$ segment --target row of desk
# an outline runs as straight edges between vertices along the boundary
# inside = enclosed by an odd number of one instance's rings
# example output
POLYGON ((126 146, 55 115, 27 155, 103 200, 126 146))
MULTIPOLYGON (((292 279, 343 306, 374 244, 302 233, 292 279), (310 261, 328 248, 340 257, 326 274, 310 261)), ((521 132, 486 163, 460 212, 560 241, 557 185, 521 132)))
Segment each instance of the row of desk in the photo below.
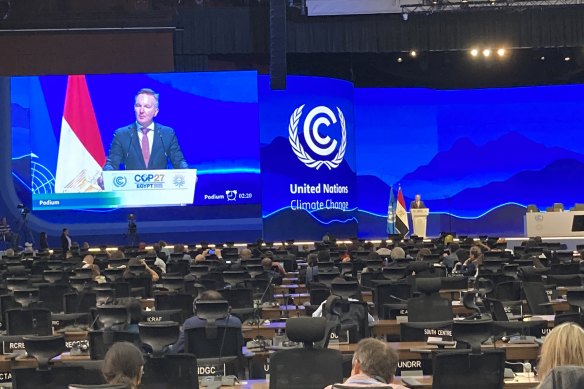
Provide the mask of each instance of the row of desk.
MULTIPOLYGON (((505 389, 524 389, 535 388, 539 383, 538 378, 533 376, 533 374, 528 375, 524 374, 518 374, 515 378, 509 379, 505 379, 504 386, 505 389)), ((233 386, 223 386, 222 389, 269 389, 269 381, 263 380, 249 380, 247 381, 242 381, 241 384, 233 386)), ((420 385, 410 386, 417 389, 432 389, 432 376, 422 376, 420 377, 415 377, 419 384, 420 385)), ((396 377, 392 383, 397 384, 401 384, 401 377, 396 377)))
MULTIPOLYGON (((278 330, 285 330, 286 322, 271 322, 268 324, 262 324, 258 326, 246 325, 242 327, 244 338, 249 339, 259 336, 266 338, 273 338, 278 330)), ((371 329, 371 334, 374 336, 400 336, 400 324, 403 321, 395 320, 376 320, 371 329)), ((544 320, 548 322, 548 327, 553 328, 555 316, 553 315, 540 315, 527 318, 529 320, 544 320)))
MULTIPOLYGON (((506 359, 514 361, 527 361, 538 360, 540 347, 537 343, 527 344, 504 343, 498 340, 495 344, 485 345, 482 346, 483 349, 504 349, 506 353, 506 359)), ((438 347, 434 345, 429 345, 425 342, 387 342, 398 354, 400 361, 405 360, 419 360, 430 356, 433 350, 438 350, 438 347)), ((329 344, 329 348, 338 350, 343 354, 353 354, 358 344, 329 344)), ((252 353, 245 353, 249 356, 263 358, 269 355, 270 351, 255 351, 252 353)))
MULTIPOLYGON (((299 304, 297 305, 281 305, 277 307, 261 308, 261 318, 267 320, 275 320, 283 318, 306 316, 306 310, 304 305, 299 304)), ((570 310, 571 308, 567 301, 563 299, 557 299, 550 302, 555 313, 565 312, 570 310)), ((469 315, 475 313, 475 311, 467 309, 462 303, 461 301, 453 300, 452 305, 454 315, 469 315)), ((369 303, 370 314, 374 312, 373 305, 369 303)), ((527 311, 527 304, 524 300, 524 307, 527 311)))

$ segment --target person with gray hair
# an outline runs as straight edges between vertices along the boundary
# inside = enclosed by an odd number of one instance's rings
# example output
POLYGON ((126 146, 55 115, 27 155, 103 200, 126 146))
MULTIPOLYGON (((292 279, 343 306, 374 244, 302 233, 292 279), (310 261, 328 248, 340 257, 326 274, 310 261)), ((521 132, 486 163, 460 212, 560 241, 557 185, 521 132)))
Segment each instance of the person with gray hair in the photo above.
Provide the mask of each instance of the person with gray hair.
POLYGON ((327 389, 351 387, 380 387, 396 389, 405 389, 404 385, 392 384, 398 363, 398 356, 396 351, 392 349, 390 345, 382 341, 372 338, 366 338, 359 342, 353 355, 351 375, 343 384, 336 384, 328 386, 327 389))
POLYGON ((240 251, 239 255, 242 261, 243 260, 248 260, 252 258, 252 251, 248 248, 244 248, 240 251))
POLYGON ((396 247, 391 250, 390 258, 394 261, 402 260, 406 258, 406 254, 403 248, 400 247, 396 247))

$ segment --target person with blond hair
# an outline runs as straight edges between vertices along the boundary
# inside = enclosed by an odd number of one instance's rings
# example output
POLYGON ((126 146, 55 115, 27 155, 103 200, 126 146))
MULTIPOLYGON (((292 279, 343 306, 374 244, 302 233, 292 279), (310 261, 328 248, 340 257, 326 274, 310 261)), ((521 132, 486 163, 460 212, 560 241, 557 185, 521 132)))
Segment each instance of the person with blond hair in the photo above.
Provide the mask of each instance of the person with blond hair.
POLYGON ((553 376, 551 371, 561 366, 565 366, 584 367, 584 329, 575 323, 568 322, 555 327, 546 337, 540 353, 540 358, 537 371, 541 381, 539 388, 548 388, 550 383, 548 382, 553 376))

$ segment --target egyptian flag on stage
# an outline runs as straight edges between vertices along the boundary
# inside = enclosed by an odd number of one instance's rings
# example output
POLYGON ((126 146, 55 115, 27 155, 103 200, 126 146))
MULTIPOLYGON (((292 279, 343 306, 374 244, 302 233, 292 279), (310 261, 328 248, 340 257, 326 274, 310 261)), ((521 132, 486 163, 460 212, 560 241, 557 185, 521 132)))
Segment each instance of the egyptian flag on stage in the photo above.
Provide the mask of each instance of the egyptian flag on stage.
POLYGON ((106 159, 101 137, 85 77, 84 75, 71 75, 68 79, 60 136, 59 149, 55 182, 55 193, 73 193, 102 191, 96 180, 101 177, 102 167, 105 163, 106 159))
POLYGON ((395 213, 396 213, 395 224, 395 228, 396 232, 404 236, 409 232, 409 225, 408 218, 406 210, 405 203, 401 187, 401 185, 398 189, 396 208, 395 213))

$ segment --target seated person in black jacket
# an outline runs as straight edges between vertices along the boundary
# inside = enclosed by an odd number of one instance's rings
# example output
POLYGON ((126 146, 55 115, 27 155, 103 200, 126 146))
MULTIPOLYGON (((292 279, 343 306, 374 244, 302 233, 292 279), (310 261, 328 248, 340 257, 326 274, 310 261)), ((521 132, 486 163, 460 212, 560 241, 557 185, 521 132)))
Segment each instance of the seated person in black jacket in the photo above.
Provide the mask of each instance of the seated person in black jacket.
MULTIPOLYGON (((184 352, 185 336, 185 330, 192 328, 203 328, 207 326, 207 321, 196 316, 196 314, 183 322, 178 340, 174 345, 170 347, 169 352, 174 353, 180 353, 184 352)), ((226 319, 220 319, 216 321, 216 326, 224 326, 241 329, 242 325, 240 319, 229 314, 226 319)), ((199 301, 217 301, 224 300, 223 296, 218 291, 208 290, 203 292, 202 292, 198 299, 195 300, 195 303, 199 301)), ((241 344, 243 344, 243 335, 242 335, 241 344)))

